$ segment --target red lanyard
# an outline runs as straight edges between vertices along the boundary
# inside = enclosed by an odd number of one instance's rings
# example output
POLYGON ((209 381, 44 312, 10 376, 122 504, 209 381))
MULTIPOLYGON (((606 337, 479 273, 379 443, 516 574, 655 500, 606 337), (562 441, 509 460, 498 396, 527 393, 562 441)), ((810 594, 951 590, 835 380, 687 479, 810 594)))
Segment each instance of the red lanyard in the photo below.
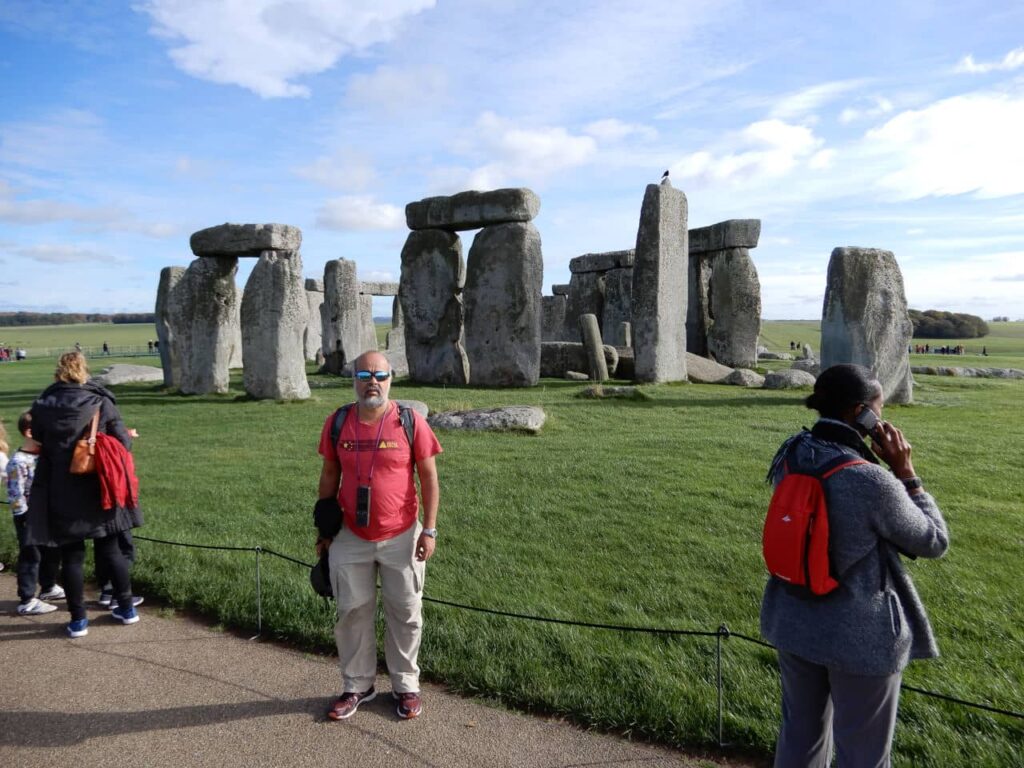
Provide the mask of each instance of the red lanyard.
POLYGON ((358 410, 358 405, 355 409, 356 424, 355 445, 355 453, 357 484, 369 486, 372 480, 376 456, 379 448, 384 423, 391 408, 381 417, 376 439, 374 445, 369 471, 366 483, 362 483, 359 464, 359 453, 360 431, 361 425, 359 421, 358 410))

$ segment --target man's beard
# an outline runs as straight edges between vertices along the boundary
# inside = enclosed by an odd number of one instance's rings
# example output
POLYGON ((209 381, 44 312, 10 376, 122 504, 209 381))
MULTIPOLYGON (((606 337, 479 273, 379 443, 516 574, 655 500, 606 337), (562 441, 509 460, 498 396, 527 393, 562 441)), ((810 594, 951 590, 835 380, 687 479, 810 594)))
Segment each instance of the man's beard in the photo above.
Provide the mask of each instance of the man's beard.
POLYGON ((381 393, 374 395, 369 395, 369 394, 357 397, 361 406, 375 409, 383 406, 387 402, 387 398, 381 393))

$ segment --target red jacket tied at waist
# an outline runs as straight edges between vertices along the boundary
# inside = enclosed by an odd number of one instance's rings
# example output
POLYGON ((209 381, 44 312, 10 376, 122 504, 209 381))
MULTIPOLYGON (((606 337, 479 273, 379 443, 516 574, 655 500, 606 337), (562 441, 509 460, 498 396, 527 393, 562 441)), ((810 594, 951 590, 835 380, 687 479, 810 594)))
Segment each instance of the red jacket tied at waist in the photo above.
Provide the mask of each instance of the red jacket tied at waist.
POLYGON ((96 436, 95 454, 97 474, 100 482, 101 498, 101 505, 104 510, 119 508, 134 508, 138 506, 138 480, 135 473, 133 457, 119 440, 99 432, 96 436))

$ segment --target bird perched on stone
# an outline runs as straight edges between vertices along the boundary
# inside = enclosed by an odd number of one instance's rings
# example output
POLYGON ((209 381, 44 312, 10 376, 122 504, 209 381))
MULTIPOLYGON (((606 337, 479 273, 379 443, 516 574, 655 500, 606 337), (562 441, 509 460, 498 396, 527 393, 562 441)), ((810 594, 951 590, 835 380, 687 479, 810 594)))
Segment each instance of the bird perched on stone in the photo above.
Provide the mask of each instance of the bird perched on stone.
POLYGON ((666 170, 663 174, 661 178, 661 184, 665 185, 671 183, 669 179, 669 170, 666 170))

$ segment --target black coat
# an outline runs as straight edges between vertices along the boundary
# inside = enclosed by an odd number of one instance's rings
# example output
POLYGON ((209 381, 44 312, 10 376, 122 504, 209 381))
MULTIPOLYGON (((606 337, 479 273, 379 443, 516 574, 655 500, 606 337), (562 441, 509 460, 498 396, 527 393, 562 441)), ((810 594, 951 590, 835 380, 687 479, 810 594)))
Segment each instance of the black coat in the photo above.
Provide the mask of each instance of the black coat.
POLYGON ((82 384, 57 382, 46 389, 31 406, 32 437, 42 445, 30 496, 26 525, 28 545, 59 545, 91 538, 99 538, 142 525, 141 510, 137 508, 105 511, 101 508, 99 480, 97 474, 75 475, 68 472, 76 441, 87 436, 93 415, 100 409, 98 432, 107 433, 130 449, 131 439, 116 407, 114 395, 100 385, 89 382, 82 384))

